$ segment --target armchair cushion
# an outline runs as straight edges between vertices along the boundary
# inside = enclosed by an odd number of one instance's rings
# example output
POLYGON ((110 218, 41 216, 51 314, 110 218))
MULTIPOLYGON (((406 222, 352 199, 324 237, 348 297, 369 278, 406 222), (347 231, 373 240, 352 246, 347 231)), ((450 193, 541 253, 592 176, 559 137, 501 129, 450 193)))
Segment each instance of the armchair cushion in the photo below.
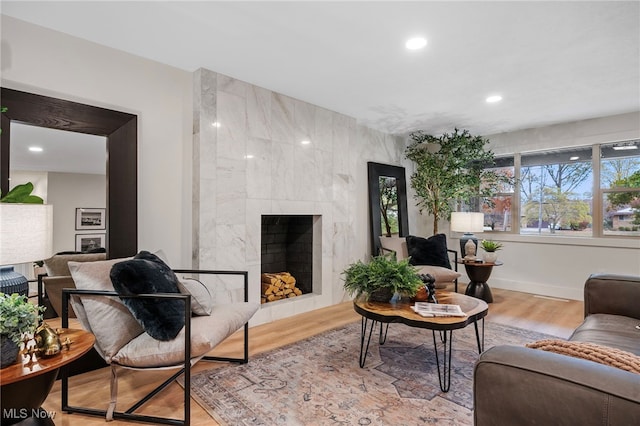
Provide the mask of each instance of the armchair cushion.
POLYGON ((447 250, 446 237, 444 234, 437 234, 428 238, 424 238, 410 235, 406 237, 406 241, 411 265, 429 265, 438 266, 451 269, 451 266, 447 250))
MULTIPOLYGON (((168 293, 179 293, 178 284, 178 279, 170 267, 155 255, 147 251, 141 251, 132 259, 116 263, 111 267, 110 276, 114 288, 121 296, 131 296, 141 294, 168 293)), ((142 326, 145 331, 153 338, 164 341, 174 339, 184 326, 184 301, 168 299, 148 299, 122 298, 123 302, 142 326)))
MULTIPOLYGON (((212 316, 197 316, 191 318, 191 358, 199 358, 210 351, 224 339, 242 327, 254 314, 260 306, 258 302, 235 302, 216 305, 212 316)), ((144 333, 134 339, 122 348, 110 361, 128 367, 166 367, 179 364, 184 362, 184 327, 175 339, 168 341, 161 341, 151 338, 148 334, 144 333)))
MULTIPOLYGON (((81 304, 77 303, 73 304, 77 317, 96 337, 96 349, 107 363, 111 363, 111 358, 127 343, 144 332, 143 328, 119 298, 115 297, 93 296, 80 296, 81 304)), ((77 289, 88 290, 113 291, 114 287, 109 277, 110 271, 113 265, 128 259, 113 259, 104 261, 86 262, 69 262, 69 268, 77 289)))
POLYGON ((454 281, 461 276, 461 273, 454 270, 438 266, 424 265, 417 265, 416 267, 420 274, 428 274, 434 277, 436 286, 441 283, 449 283, 454 281))

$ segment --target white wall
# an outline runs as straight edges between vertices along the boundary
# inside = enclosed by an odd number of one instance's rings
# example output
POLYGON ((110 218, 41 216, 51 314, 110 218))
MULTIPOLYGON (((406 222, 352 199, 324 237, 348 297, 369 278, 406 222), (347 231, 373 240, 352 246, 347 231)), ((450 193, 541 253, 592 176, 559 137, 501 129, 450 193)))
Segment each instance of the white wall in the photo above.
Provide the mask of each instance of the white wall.
POLYGON ((27 23, 2 15, 1 27, 2 45, 1 60, 2 86, 131 113, 138 115, 138 248, 153 250, 163 248, 171 264, 178 266, 191 265, 191 205, 191 181, 185 152, 190 155, 192 103, 192 74, 187 72, 27 23))
POLYGON ((76 234, 94 234, 105 233, 105 230, 76 230, 76 208, 106 208, 106 176, 93 174, 61 173, 50 172, 48 176, 48 196, 47 204, 52 204, 54 209, 53 218, 53 253, 64 251, 75 251, 76 234))

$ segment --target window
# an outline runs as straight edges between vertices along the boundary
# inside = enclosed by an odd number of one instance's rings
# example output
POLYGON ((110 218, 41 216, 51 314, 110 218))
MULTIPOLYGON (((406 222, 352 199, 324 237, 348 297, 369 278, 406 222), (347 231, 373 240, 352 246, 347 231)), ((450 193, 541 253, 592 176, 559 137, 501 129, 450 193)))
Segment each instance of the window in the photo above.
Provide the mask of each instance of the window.
POLYGON ((640 140, 628 141, 583 147, 517 154, 512 157, 497 158, 495 166, 486 170, 517 177, 516 188, 505 185, 489 199, 485 200, 485 231, 499 231, 514 232, 526 235, 557 235, 583 237, 601 236, 630 237, 640 238, 640 140))
MULTIPOLYGON (((502 183, 498 185, 498 190, 495 195, 485 200, 482 207, 482 211, 485 216, 485 229, 493 231, 512 231, 512 208, 514 189, 513 185, 502 183)), ((501 175, 511 178, 515 177, 514 157, 502 157, 495 159, 494 167, 486 169, 493 172, 499 176, 501 175)))
POLYGON ((520 234, 551 234, 592 236, 592 216, 591 205, 593 182, 592 150, 590 147, 525 154, 521 155, 520 196, 520 234))
POLYGON ((601 202, 603 214, 603 235, 626 236, 640 236, 640 151, 640 140, 630 142, 604 145, 600 146, 600 174, 601 202))

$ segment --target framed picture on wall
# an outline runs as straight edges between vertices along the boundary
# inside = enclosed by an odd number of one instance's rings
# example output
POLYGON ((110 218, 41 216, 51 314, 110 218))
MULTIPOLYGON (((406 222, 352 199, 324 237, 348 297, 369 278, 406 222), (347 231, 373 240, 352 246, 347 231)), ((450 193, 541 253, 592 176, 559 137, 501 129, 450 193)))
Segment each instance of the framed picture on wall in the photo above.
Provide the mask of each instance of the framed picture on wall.
POLYGON ((102 230, 106 229, 106 208, 76 208, 76 230, 102 230))
POLYGON ((97 234, 76 234, 76 239, 75 250, 79 252, 85 252, 99 248, 104 248, 106 239, 106 233, 101 233, 97 234))

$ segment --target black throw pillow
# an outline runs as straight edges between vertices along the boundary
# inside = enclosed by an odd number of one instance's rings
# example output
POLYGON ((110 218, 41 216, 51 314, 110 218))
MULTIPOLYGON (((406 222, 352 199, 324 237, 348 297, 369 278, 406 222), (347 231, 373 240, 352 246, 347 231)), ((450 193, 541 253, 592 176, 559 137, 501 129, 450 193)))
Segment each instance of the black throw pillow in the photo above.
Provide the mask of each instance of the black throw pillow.
MULTIPOLYGON (((110 272, 110 278, 117 293, 122 296, 159 293, 180 293, 178 287, 178 279, 169 266, 151 252, 141 251, 133 259, 124 261, 114 264, 110 272)), ((174 339, 185 325, 184 318, 184 301, 175 299, 143 299, 121 298, 123 302, 148 334, 155 339, 165 341, 174 339)))
POLYGON ((424 265, 439 266, 451 269, 451 266, 447 250, 446 238, 445 234, 437 234, 429 238, 425 238, 414 236, 406 236, 407 247, 410 258, 410 264, 415 265, 424 265))

